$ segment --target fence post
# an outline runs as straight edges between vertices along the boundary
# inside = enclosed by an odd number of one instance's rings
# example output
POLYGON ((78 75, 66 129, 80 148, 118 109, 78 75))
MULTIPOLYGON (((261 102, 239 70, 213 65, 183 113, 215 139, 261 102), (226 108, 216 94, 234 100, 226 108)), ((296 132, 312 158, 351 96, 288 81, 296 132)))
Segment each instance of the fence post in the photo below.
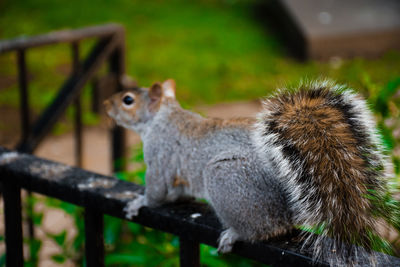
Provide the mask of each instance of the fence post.
MULTIPOLYGON (((75 107, 74 122, 75 147, 75 161, 77 166, 81 168, 82 168, 83 164, 82 149, 82 110, 80 98, 80 93, 76 98, 74 102, 75 107)), ((78 42, 74 42, 71 47, 72 49, 72 67, 74 75, 77 75, 80 71, 79 48, 79 44, 78 42)))
MULTIPOLYGON (((20 94, 20 105, 21 127, 21 143, 25 143, 30 135, 31 129, 31 123, 29 103, 28 82, 28 75, 26 63, 26 51, 23 49, 19 49, 17 52, 18 79, 20 94)), ((28 189, 27 193, 28 199, 26 208, 28 227, 28 233, 31 243, 35 236, 35 232, 33 220, 32 216, 33 212, 33 207, 30 200, 32 198, 32 194, 28 189)))
POLYGON ((104 250, 103 231, 104 227, 103 214, 92 208, 86 207, 84 212, 85 228, 85 245, 86 267, 100 267, 104 266, 104 250))
POLYGON ((183 267, 199 267, 200 265, 200 252, 199 243, 194 240, 187 237, 180 236, 180 266, 183 267))
POLYGON ((26 66, 26 55, 25 50, 22 49, 17 51, 18 73, 18 78, 20 93, 20 108, 21 124, 22 142, 26 141, 27 137, 29 136, 30 130, 29 102, 28 99, 29 98, 28 91, 28 76, 26 66))
MULTIPOLYGON (((123 170, 125 167, 124 151, 125 143, 125 130, 121 127, 117 126, 112 129, 112 150, 113 170, 114 172, 123 170)), ((114 74, 116 82, 116 86, 115 90, 118 92, 123 90, 121 82, 121 77, 125 74, 124 47, 124 37, 123 33, 120 33, 120 44, 115 50, 112 54, 110 58, 110 72, 114 74)))
POLYGON ((6 254, 6 265, 9 267, 16 267, 23 266, 24 261, 23 258, 23 248, 22 227, 21 204, 21 191, 20 187, 15 184, 16 183, 7 179, 3 179, 3 195, 4 201, 5 223, 5 232, 6 254))
POLYGON ((99 78, 95 76, 95 77, 92 78, 91 84, 91 88, 92 92, 91 91, 92 96, 91 103, 91 111, 97 114, 101 114, 100 110, 101 110, 100 100, 99 83, 99 78))

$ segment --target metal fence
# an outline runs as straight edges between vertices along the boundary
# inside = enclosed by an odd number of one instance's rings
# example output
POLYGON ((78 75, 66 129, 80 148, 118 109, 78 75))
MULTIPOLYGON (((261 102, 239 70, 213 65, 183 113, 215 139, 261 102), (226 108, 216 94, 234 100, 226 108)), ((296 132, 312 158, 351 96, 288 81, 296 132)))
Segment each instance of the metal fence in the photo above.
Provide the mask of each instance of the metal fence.
MULTIPOLYGON (((23 261, 22 255, 21 203, 20 192, 21 188, 59 199, 85 208, 85 250, 87 266, 104 266, 103 221, 103 213, 126 220, 123 209, 133 195, 144 191, 143 187, 132 183, 86 171, 81 169, 46 160, 27 154, 10 151, 0 147, 0 178, 4 187, 7 262, 7 266, 22 266, 23 261)), ((158 208, 142 208, 139 216, 135 217, 132 221, 151 228, 178 235, 180 242, 180 260, 181 266, 200 266, 199 244, 201 243, 217 247, 217 240, 222 228, 215 215, 208 205, 194 202, 183 202, 163 206, 158 208)), ((234 253, 268 264, 279 266, 311 266, 311 256, 302 251, 296 233, 267 242, 252 244, 239 241, 234 248, 234 253)), ((321 263, 320 266, 328 266, 321 263)))
MULTIPOLYGON (((52 129, 56 122, 60 120, 67 107, 71 105, 75 105, 74 123, 75 145, 75 158, 77 166, 82 166, 82 113, 80 97, 82 89, 103 65, 108 63, 110 73, 114 77, 113 92, 122 90, 121 78, 125 72, 125 32, 123 27, 117 23, 74 30, 65 30, 32 37, 21 37, 16 39, 0 41, 0 54, 10 52, 16 53, 20 98, 21 130, 22 136, 15 149, 20 152, 32 153, 44 138, 52 129), (72 64, 72 71, 60 88, 53 100, 43 111, 35 122, 30 122, 29 89, 27 63, 27 53, 32 49, 58 43, 69 43, 71 48, 72 64), (85 59, 80 59, 80 43, 88 39, 95 39, 96 43, 85 59)), ((121 162, 124 152, 124 129, 115 126, 112 130, 112 157, 114 165, 114 170, 123 169, 121 162)), ((15 249, 7 249, 7 266, 16 266, 20 265, 22 260, 9 254, 18 254, 20 250, 17 246, 15 249)), ((100 221, 98 213, 85 212, 85 221, 100 221)), ((30 238, 34 237, 34 229, 32 219, 28 217, 29 232, 30 238)), ((11 194, 12 190, 8 191, 6 183, 4 183, 4 200, 11 194)), ((19 242, 18 233, 16 239, 7 238, 6 242, 7 248, 9 243, 19 242)), ((6 230, 6 236, 13 232, 8 226, 6 230)), ((17 206, 20 200, 15 199, 17 206)), ((33 208, 28 206, 29 211, 33 208)), ((92 238, 91 234, 88 238, 92 238)))
MULTIPOLYGON (((21 199, 21 188, 84 207, 85 237, 85 254, 87 266, 104 267, 103 215, 106 214, 126 220, 123 208, 136 193, 143 193, 144 187, 135 184, 90 172, 77 168, 46 160, 30 155, 57 121, 69 105, 75 105, 76 164, 80 167, 82 148, 80 91, 102 64, 109 62, 110 71, 115 77, 115 91, 122 90, 119 77, 124 74, 124 30, 121 26, 113 24, 70 31, 62 31, 34 37, 0 42, 0 53, 12 51, 17 52, 21 103, 22 138, 14 152, 0 147, 0 181, 3 187, 6 239, 6 266, 23 266, 21 199), (52 102, 33 124, 29 121, 29 95, 25 55, 27 49, 61 42, 71 43, 74 70, 65 82, 52 102), (99 39, 85 60, 79 61, 79 42, 87 38, 99 39)), ((180 244, 180 266, 200 266, 200 242, 215 247, 222 228, 215 215, 208 205, 194 202, 168 204, 158 208, 143 208, 133 222, 179 236, 180 244)), ((297 231, 277 239, 252 244, 245 242, 236 242, 233 253, 275 266, 312 266, 311 254, 302 248, 302 242, 297 231)), ((113 162, 123 157, 124 145, 124 131, 120 128, 114 128, 112 132, 113 162)), ((400 266, 400 259, 388 256, 389 260, 384 263, 400 266)), ((314 265, 327 266, 324 262, 318 262, 314 265)), ((378 253, 378 261, 386 256, 378 253)), ((114 164, 115 170, 123 166, 114 164)), ((33 224, 30 234, 33 235, 33 224)))

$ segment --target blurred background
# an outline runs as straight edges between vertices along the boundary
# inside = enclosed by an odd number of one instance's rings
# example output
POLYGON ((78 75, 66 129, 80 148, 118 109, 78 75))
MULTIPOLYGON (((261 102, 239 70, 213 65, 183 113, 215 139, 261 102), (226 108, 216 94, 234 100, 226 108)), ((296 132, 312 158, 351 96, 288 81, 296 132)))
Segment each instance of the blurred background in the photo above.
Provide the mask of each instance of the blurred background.
MULTIPOLYGON (((316 1, 302 1, 220 0, 151 0, 147 1, 125 0, 75 0, 63 1, 41 0, 0 0, 0 39, 9 39, 21 36, 30 36, 57 30, 77 28, 112 22, 124 25, 126 32, 126 72, 134 78, 140 86, 150 86, 153 82, 173 78, 177 85, 177 97, 183 107, 195 110, 205 115, 225 117, 254 115, 259 107, 259 99, 283 87, 296 85, 302 80, 328 78, 354 88, 367 98, 376 115, 383 142, 393 163, 395 187, 398 186, 400 167, 400 27, 400 6, 394 1, 316 1)), ((83 225, 80 208, 57 200, 35 195, 25 199, 34 205, 33 215, 36 232, 35 241, 25 243, 27 266, 83 266, 83 225)), ((112 266, 177 266, 178 241, 176 237, 106 216, 105 220, 106 264, 112 266)), ((52 100, 61 84, 71 72, 71 51, 67 44, 59 44, 29 50, 26 57, 29 85, 30 116, 33 121, 52 100)), ((91 100, 93 86, 105 76, 105 67, 97 74, 95 79, 83 89, 82 100, 84 132, 83 167, 104 174, 111 174, 110 149, 107 139, 109 125, 102 112, 94 112, 91 100)), ((21 134, 16 53, 0 53, 0 145, 13 149, 21 134)), ((73 122, 74 107, 70 107, 36 151, 36 155, 73 165, 73 122)), ((139 137, 130 133, 128 137, 129 170, 116 174, 118 178, 143 183, 145 168, 142 157, 139 137)), ((202 262, 208 266, 255 266, 253 262, 234 256, 218 256, 214 248, 202 246, 202 262)), ((81 57, 84 58, 93 45, 91 40, 81 43, 81 57)), ((399 244, 398 234, 388 231, 387 237, 395 246, 399 244)), ((4 244, 1 236, 0 251, 0 264, 4 264, 4 244)), ((0 234, 4 237, 4 228, 1 221, 0 234)))

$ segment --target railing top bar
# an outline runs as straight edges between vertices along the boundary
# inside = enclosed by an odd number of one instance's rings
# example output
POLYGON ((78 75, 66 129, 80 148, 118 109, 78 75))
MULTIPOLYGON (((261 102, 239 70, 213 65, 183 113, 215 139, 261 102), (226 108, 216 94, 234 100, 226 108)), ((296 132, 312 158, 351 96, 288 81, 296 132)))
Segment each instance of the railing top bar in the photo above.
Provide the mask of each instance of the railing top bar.
MULTIPOLYGON (((0 181, 7 179, 13 181, 19 186, 26 189, 78 205, 93 209, 106 214, 125 219, 123 209, 128 202, 134 198, 135 194, 143 193, 144 187, 111 177, 105 176, 46 160, 30 155, 16 152, 0 147, 0 181)), ((194 202, 184 202, 165 205, 158 208, 142 208, 139 215, 133 221, 149 227, 192 239, 215 247, 217 239, 222 229, 214 213, 207 205, 194 202)), ((253 259, 263 263, 281 266, 311 266, 311 259, 308 252, 301 250, 302 243, 297 240, 297 232, 293 234, 274 240, 252 244, 245 242, 239 242, 235 244, 234 253, 253 259)), ((400 266, 400 259, 388 256, 390 261, 384 266, 400 266)), ((384 258, 383 254, 378 253, 378 262, 384 258)), ((316 266, 328 266, 321 263, 316 266)))
POLYGON ((106 24, 104 25, 88 27, 74 30, 64 30, 52 32, 46 34, 38 35, 30 37, 24 36, 18 37, 14 39, 4 40, 0 41, 0 53, 9 52, 9 51, 25 49, 35 47, 52 44, 66 42, 75 42, 79 41, 83 39, 95 37, 104 37, 112 35, 118 33, 123 33, 124 29, 122 25, 116 24, 106 24))

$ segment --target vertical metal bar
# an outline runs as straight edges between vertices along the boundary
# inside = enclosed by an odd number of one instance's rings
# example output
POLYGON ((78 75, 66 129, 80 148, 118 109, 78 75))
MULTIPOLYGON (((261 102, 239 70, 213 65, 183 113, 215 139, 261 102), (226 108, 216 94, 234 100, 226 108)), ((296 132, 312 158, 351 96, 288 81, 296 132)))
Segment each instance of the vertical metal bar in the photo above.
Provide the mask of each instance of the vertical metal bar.
POLYGON ((27 89, 28 87, 28 81, 26 65, 26 57, 25 50, 21 50, 23 49, 17 51, 18 72, 18 76, 20 93, 20 107, 21 125, 22 141, 26 141, 29 135, 30 131, 30 123, 28 93, 27 89))
POLYGON ((92 92, 92 112, 97 113, 95 114, 100 114, 100 100, 99 83, 99 79, 96 77, 94 77, 91 82, 92 92))
POLYGON ((125 169, 124 149, 125 143, 125 132, 123 128, 118 126, 115 126, 112 130, 112 152, 113 172, 117 172, 121 171, 125 169))
POLYGON ((180 237, 180 266, 183 267, 199 267, 200 265, 200 250, 199 243, 193 240, 186 237, 180 237))
MULTIPOLYGON (((125 142, 125 132, 123 128, 117 126, 112 129, 112 152, 113 168, 114 172, 120 171, 125 168, 124 152, 125 142)), ((123 90, 121 82, 121 79, 125 72, 124 49, 124 37, 121 33, 120 44, 112 54, 110 60, 110 71, 114 74, 116 82, 116 91, 121 91, 123 90)))
POLYGON ((100 267, 104 266, 104 250, 103 231, 104 227, 103 214, 91 208, 86 208, 84 217, 85 219, 85 245, 86 267, 100 267))
MULTIPOLYGON (((75 109, 74 120, 74 124, 75 146, 75 158, 76 164, 78 167, 82 167, 83 162, 82 155, 82 120, 81 122, 82 111, 80 97, 80 95, 78 95, 74 102, 75 109)), ((75 75, 79 73, 80 69, 79 52, 79 42, 75 42, 71 44, 72 46, 72 62, 73 72, 75 75)))
POLYGON ((81 105, 80 97, 78 96, 76 100, 74 101, 75 109, 74 119, 75 123, 75 127, 74 131, 75 137, 75 154, 76 166, 81 167, 83 166, 83 159, 82 152, 83 154, 82 143, 82 125, 81 116, 82 112, 81 105))
POLYGON ((6 265, 9 267, 19 266, 23 266, 23 250, 22 227, 21 204, 21 191, 19 187, 10 179, 5 179, 3 183, 4 210, 5 214, 5 232, 6 254, 6 265))
MULTIPOLYGON (((25 211, 27 215, 26 220, 28 224, 28 232, 30 241, 32 241, 35 237, 35 231, 33 219, 33 204, 32 206, 33 200, 32 202, 33 195, 31 191, 27 190, 27 199, 25 200, 26 202, 26 207, 25 211)), ((31 260, 32 259, 36 256, 31 256, 31 260)))
MULTIPOLYGON (((30 110, 29 105, 28 82, 26 63, 26 54, 24 49, 17 50, 18 73, 18 77, 20 93, 20 105, 21 127, 21 136, 22 142, 20 143, 26 142, 29 137, 31 129, 31 125, 29 111, 30 110)), ((27 196, 28 200, 26 209, 28 226, 29 238, 33 239, 35 235, 34 230, 34 226, 32 216, 33 212, 33 208, 31 204, 32 193, 29 191, 27 191, 27 196)))

